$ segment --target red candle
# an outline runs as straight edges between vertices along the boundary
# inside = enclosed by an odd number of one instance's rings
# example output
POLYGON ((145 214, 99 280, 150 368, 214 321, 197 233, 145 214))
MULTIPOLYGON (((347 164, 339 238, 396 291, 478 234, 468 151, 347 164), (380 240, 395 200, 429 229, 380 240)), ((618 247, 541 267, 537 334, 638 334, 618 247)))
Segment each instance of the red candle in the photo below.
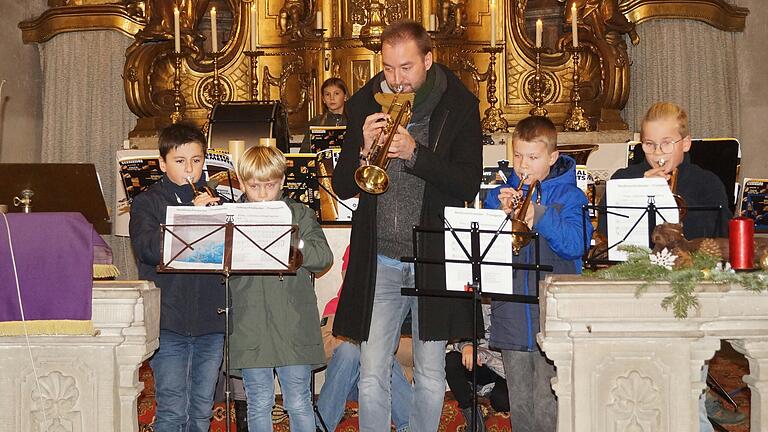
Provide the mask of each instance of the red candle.
POLYGON ((729 260, 732 268, 736 270, 748 270, 753 268, 754 258, 754 221, 746 217, 737 217, 730 220, 729 225, 729 248, 730 252, 729 260))

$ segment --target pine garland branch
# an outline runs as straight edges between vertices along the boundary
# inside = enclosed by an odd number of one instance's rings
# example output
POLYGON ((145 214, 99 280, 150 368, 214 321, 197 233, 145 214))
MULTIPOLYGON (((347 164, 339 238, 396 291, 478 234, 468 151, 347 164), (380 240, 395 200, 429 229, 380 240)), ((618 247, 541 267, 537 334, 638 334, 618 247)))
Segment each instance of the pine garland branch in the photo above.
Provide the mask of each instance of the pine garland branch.
POLYGON ((669 281, 671 293, 662 300, 661 305, 665 310, 671 309, 677 319, 687 318, 690 309, 698 309, 699 305, 695 290, 701 282, 711 282, 719 284, 739 284, 749 291, 759 293, 768 290, 768 272, 764 271, 743 273, 736 273, 727 266, 723 267, 718 258, 702 252, 697 251, 691 254, 692 266, 688 268, 671 270, 652 262, 650 258, 651 251, 646 248, 634 246, 620 247, 628 253, 628 261, 614 266, 593 272, 584 273, 601 279, 620 280, 638 280, 643 282, 636 289, 635 296, 640 297, 652 283, 660 281, 669 281))

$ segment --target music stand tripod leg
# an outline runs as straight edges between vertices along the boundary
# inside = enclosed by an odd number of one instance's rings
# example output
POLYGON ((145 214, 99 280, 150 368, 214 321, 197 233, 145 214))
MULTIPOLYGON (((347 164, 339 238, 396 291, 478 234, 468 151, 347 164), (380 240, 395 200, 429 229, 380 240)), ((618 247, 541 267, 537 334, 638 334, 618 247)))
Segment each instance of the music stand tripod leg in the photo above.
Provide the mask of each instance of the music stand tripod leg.
POLYGON ((231 432, 231 417, 230 413, 231 395, 231 388, 229 368, 229 335, 230 331, 229 326, 230 296, 230 287, 229 283, 230 275, 229 269, 225 268, 223 275, 224 275, 225 295, 225 308, 217 310, 219 313, 223 313, 225 318, 224 351, 224 356, 225 390, 225 432, 231 432))
POLYGON ((472 369, 472 406, 471 419, 466 419, 472 423, 468 430, 473 432, 477 432, 478 399, 477 390, 477 373, 478 343, 477 312, 478 307, 481 303, 481 259, 479 223, 475 222, 471 222, 471 247, 472 275, 473 281, 472 288, 473 292, 472 303, 472 333, 473 358, 472 369))

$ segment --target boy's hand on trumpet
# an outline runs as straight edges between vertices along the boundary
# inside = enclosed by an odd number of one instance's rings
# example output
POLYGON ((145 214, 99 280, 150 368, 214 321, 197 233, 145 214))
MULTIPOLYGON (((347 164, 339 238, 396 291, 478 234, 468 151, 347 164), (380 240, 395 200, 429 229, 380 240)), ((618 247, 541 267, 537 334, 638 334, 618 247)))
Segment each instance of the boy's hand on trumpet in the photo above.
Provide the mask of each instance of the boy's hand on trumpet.
MULTIPOLYGON (((524 199, 524 191, 509 187, 500 189, 498 197, 501 203, 501 209, 506 213, 515 216, 515 212, 524 199)), ((532 226, 534 217, 534 210, 533 205, 529 205, 523 219, 526 224, 530 227, 532 226)))
POLYGON ((204 206, 219 205, 220 197, 213 197, 206 192, 199 194, 195 196, 192 202, 194 206, 204 206))

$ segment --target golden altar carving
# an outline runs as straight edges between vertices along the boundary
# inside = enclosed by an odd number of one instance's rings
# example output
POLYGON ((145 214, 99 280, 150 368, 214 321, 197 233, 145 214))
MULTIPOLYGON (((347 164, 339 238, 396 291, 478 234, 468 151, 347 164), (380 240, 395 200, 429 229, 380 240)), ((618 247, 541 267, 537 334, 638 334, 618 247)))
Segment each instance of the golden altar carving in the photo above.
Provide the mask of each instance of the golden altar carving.
MULTIPOLYGON (((139 118, 131 136, 148 136, 167 123, 180 100, 183 118, 204 125, 211 107, 214 61, 206 42, 210 37, 209 7, 215 5, 231 19, 220 24, 221 47, 216 60, 221 100, 280 100, 285 104, 293 133, 301 133, 308 119, 320 111, 320 84, 332 75, 343 78, 353 93, 380 70, 380 34, 385 24, 407 17, 426 24, 431 13, 437 17, 438 25, 433 33, 435 61, 447 64, 480 99, 486 131, 501 131, 526 116, 533 105, 536 51, 532 39, 532 25, 537 12, 529 10, 528 0, 500 2, 497 18, 500 51, 489 68, 490 13, 489 2, 460 0, 257 0, 127 0, 109 5, 98 0, 50 0, 50 8, 39 17, 20 23, 24 41, 42 43, 63 32, 113 28, 135 38, 135 42, 127 49, 123 78, 127 104, 139 118), (175 59, 173 53, 173 6, 178 4, 181 14, 182 59, 180 63, 178 93, 174 93, 175 59), (249 8, 256 5, 258 34, 255 46, 251 46, 249 8), (316 30, 318 13, 322 17, 316 30)), ((547 23, 553 35, 540 53, 540 96, 555 124, 562 125, 568 114, 573 86, 571 54, 564 49, 570 44, 570 6, 575 2, 579 18, 580 61, 578 69, 580 104, 592 126, 600 130, 627 128, 619 113, 628 100, 630 64, 623 35, 627 33, 633 42, 638 42, 634 24, 656 18, 681 18, 701 20, 726 31, 742 31, 747 10, 730 5, 724 0, 622 0, 530 0, 537 4, 548 3, 547 23)))

